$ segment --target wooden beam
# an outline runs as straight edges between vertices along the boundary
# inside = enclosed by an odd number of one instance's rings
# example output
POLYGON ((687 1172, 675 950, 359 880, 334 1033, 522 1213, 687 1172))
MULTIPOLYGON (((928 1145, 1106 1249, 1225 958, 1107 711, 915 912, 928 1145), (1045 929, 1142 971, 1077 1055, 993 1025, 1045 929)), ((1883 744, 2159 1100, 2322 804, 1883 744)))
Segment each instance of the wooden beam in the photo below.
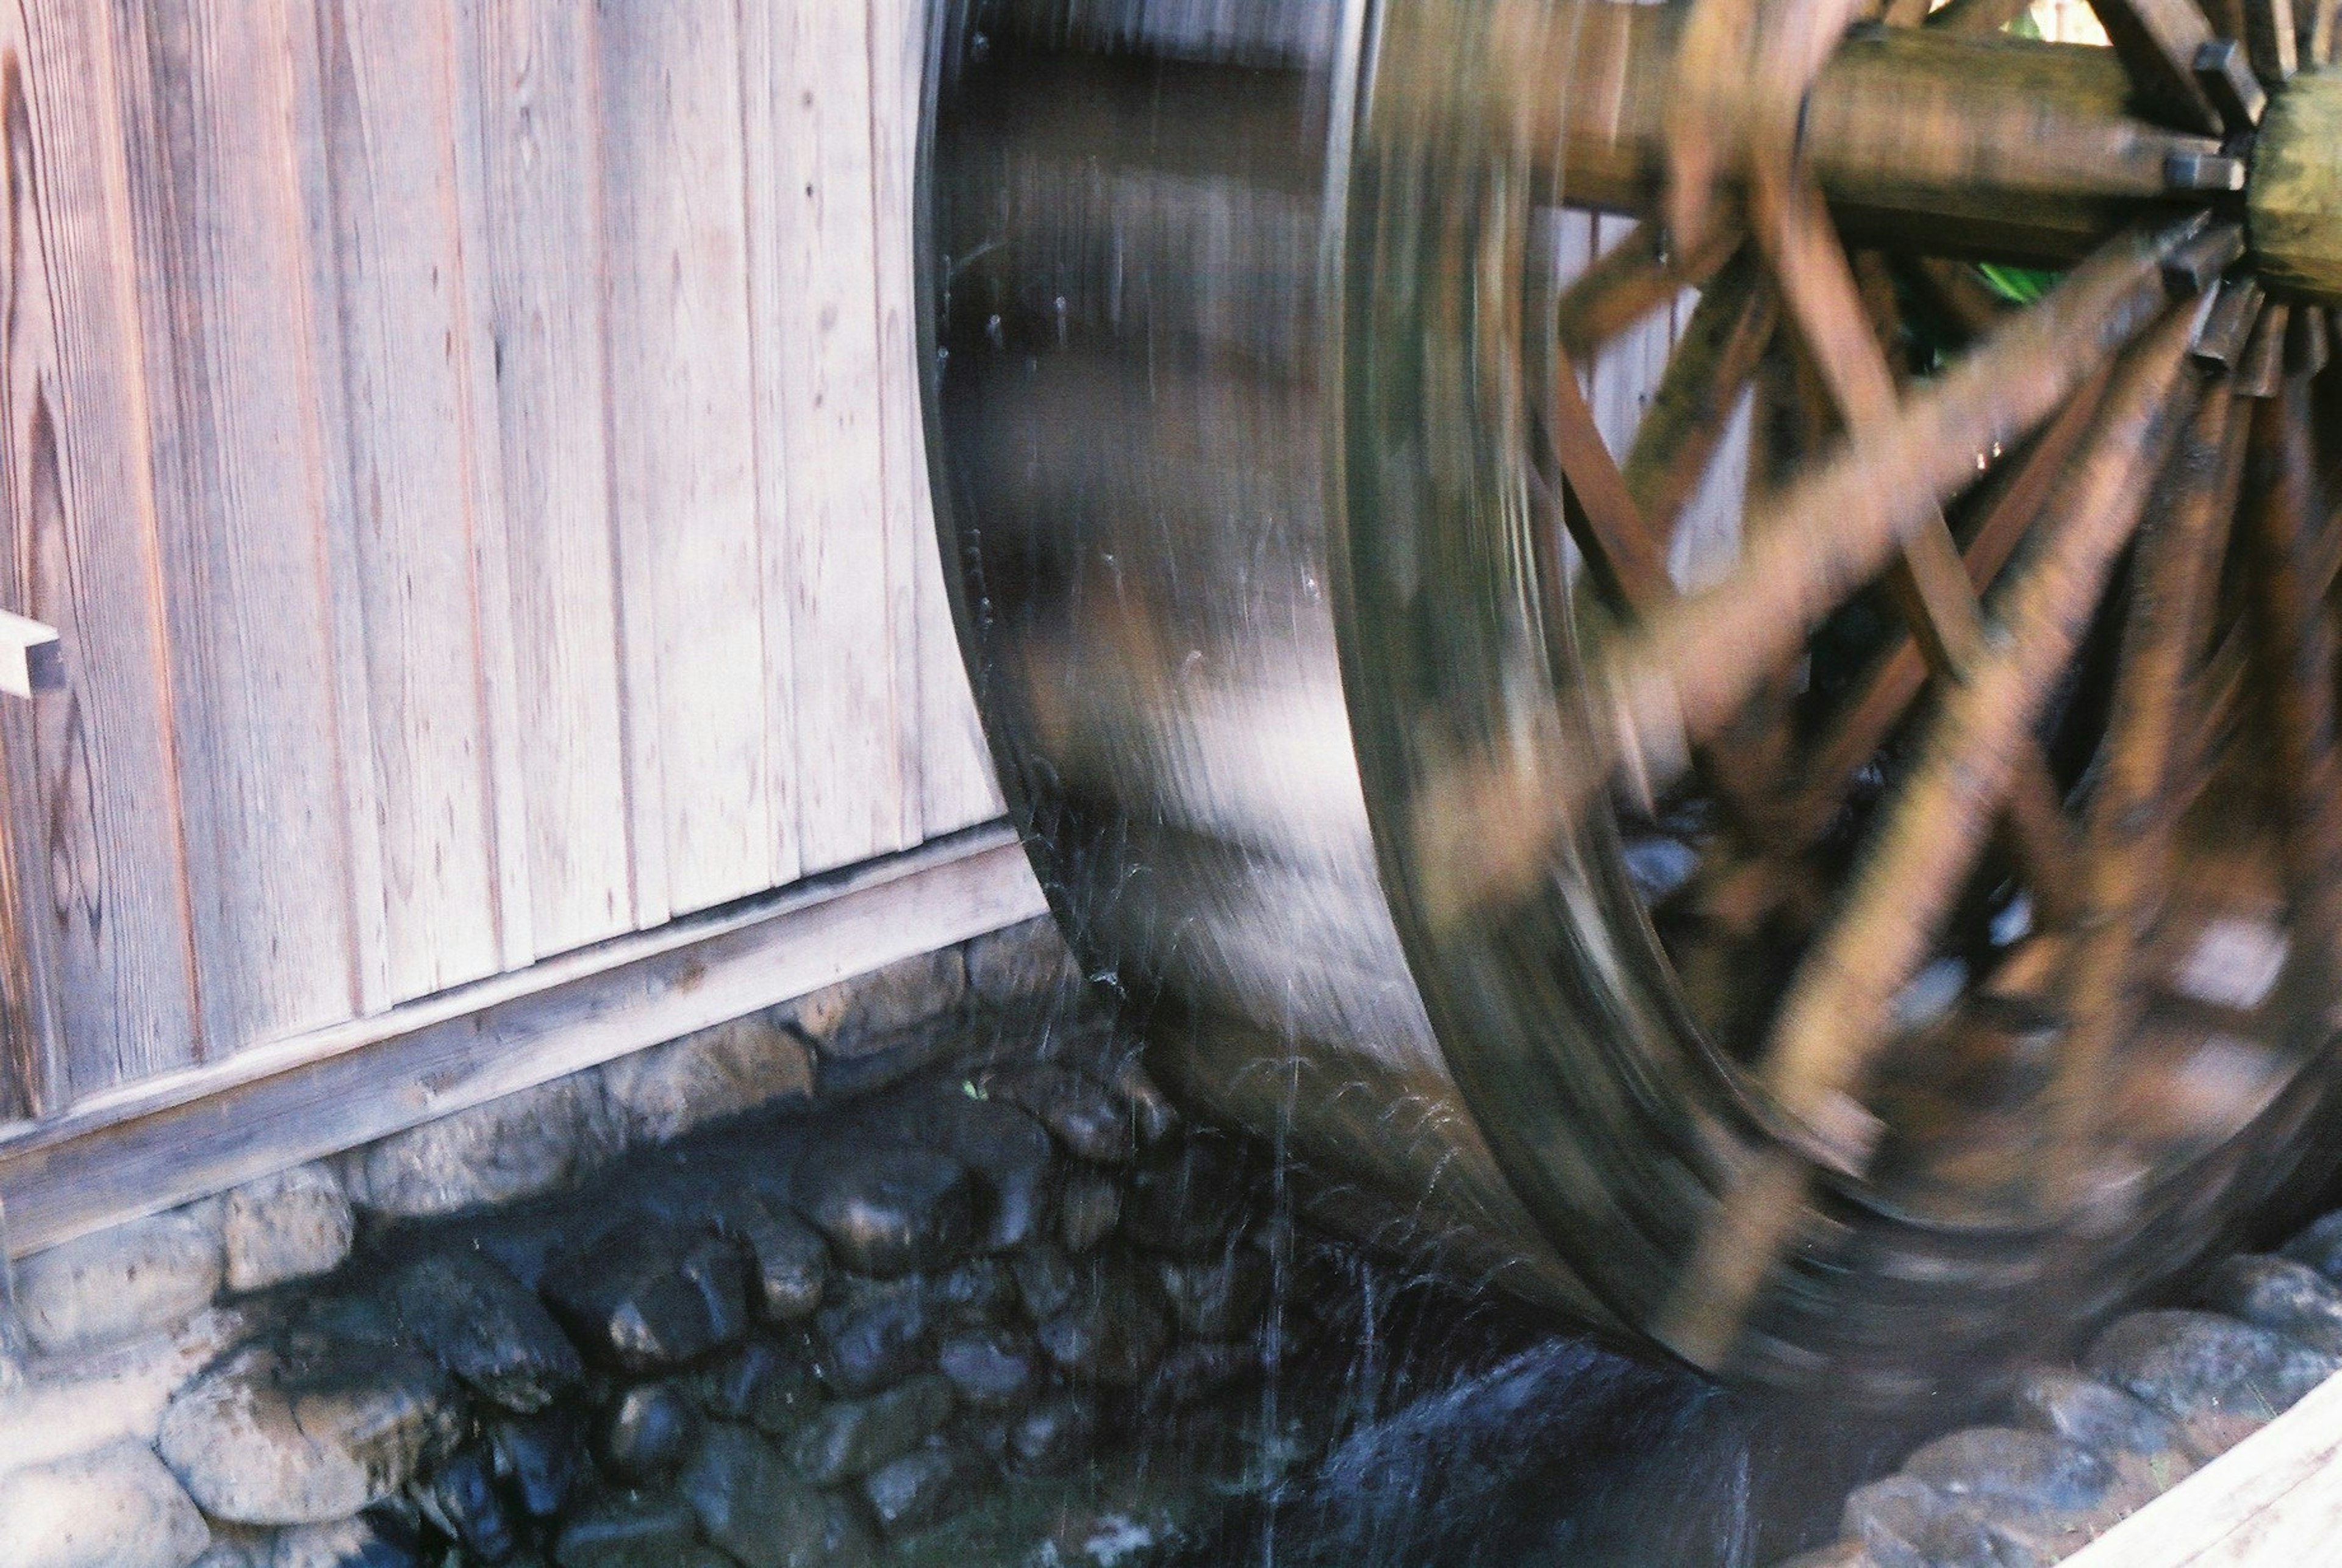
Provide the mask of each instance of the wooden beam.
POLYGON ((56 628, 12 613, 0 610, 0 693, 27 698, 40 694, 62 690, 65 684, 62 643, 56 628))
POLYGON ((355 1146, 807 993, 846 977, 1041 914, 1046 907, 1013 829, 994 822, 897 854, 360 1020, 247 1051, 225 1062, 79 1104, 54 1121, 0 1131, 0 1203, 6 1207, 10 1255, 23 1255, 355 1146))

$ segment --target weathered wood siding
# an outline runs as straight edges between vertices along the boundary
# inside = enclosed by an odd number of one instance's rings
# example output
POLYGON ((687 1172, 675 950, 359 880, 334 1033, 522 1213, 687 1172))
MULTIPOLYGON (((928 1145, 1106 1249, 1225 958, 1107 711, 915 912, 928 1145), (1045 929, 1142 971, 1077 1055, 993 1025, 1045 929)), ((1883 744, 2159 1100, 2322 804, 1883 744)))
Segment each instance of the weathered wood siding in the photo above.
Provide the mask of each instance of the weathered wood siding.
POLYGON ((919 0, 9 0, 0 11, 0 137, 6 163, 0 604, 64 628, 71 690, 0 714, 0 786, 15 834, 0 892, 15 964, 0 965, 0 1121, 52 1116, 114 1092, 934 837, 998 813, 949 630, 930 537, 913 368, 909 225, 919 0))

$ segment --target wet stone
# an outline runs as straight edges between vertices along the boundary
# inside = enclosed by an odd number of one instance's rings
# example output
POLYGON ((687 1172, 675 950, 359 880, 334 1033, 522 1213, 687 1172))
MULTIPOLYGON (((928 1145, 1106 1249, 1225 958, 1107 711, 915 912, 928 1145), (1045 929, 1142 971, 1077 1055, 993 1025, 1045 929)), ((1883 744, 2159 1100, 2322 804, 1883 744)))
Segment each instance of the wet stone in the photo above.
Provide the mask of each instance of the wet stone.
POLYGON ((747 1264, 735 1245, 716 1236, 678 1236, 663 1227, 637 1224, 618 1226, 585 1249, 553 1261, 540 1288, 555 1314, 593 1354, 625 1373, 638 1373, 685 1363, 743 1337, 747 1330, 747 1264))
POLYGON ((1119 1260, 1109 1260, 1067 1306, 1041 1324, 1036 1334, 1042 1347, 1057 1365, 1075 1377, 1125 1387, 1139 1384, 1161 1358, 1170 1337, 1169 1324, 1152 1283, 1119 1260))
POLYGON ((2336 1360, 2268 1330, 2226 1317, 2199 1312, 2163 1311, 2132 1313, 2118 1320, 2100 1335, 2087 1355, 2084 1368, 2185 1423, 2214 1422, 2207 1433, 2215 1443, 2229 1443, 2288 1407, 2335 1369, 2336 1360))
POLYGON ((987 1081, 991 1092, 1026 1109, 1071 1154, 1096 1164, 1125 1164, 1136 1154, 1137 1143, 1128 1110, 1105 1085, 1085 1073, 1047 1064, 1036 1064, 995 1073, 987 1081))
POLYGON ((176 1395, 162 1419, 157 1450, 206 1513, 238 1523, 294 1525, 345 1518, 395 1493, 448 1443, 457 1417, 444 1373, 421 1356, 380 1346, 305 1342, 284 1347, 249 1346, 218 1363, 176 1395))
POLYGON ((1199 1403, 1229 1387, 1259 1363, 1257 1354, 1247 1343, 1196 1340, 1179 1344, 1166 1355, 1145 1385, 1146 1403, 1154 1407, 1177 1408, 1199 1403))
POLYGON ((1232 1338, 1250 1332, 1260 1321, 1268 1301, 1273 1270, 1267 1256, 1252 1248, 1230 1248, 1222 1258, 1206 1263, 1164 1260, 1156 1272, 1176 1322, 1183 1332, 1202 1339, 1232 1338))
POLYGON ((804 1354, 786 1352, 761 1340, 742 1346, 733 1356, 696 1376, 693 1386, 702 1409, 714 1419, 752 1425, 771 1435, 793 1432, 820 1402, 821 1395, 811 1364, 804 1354))
POLYGON ((2342 1209, 2321 1217, 2286 1244, 2281 1250, 2283 1255, 2308 1265, 2332 1283, 2342 1283, 2342 1209))
POLYGON ((816 1146, 797 1165, 793 1183, 794 1200, 801 1213, 826 1237, 845 1267, 877 1277, 896 1277, 916 1270, 946 1266, 969 1251, 980 1235, 980 1194, 969 1170, 957 1161, 929 1150, 842 1139, 816 1146))
POLYGON ((697 1545, 698 1523, 693 1506, 681 1498, 619 1494, 603 1498, 563 1525, 552 1554, 559 1568, 667 1568, 691 1561, 697 1545))
POLYGON ((2015 1403, 2017 1420, 2102 1455, 2127 1453, 2148 1456, 2173 1455, 2180 1447, 2180 1434, 2169 1419, 2124 1391, 2070 1372, 2041 1370, 2026 1375, 2016 1391, 2015 1403))
POLYGON ((1056 1191, 1055 1152, 1050 1136, 1032 1116, 1004 1100, 944 1091, 906 1101, 888 1126, 905 1142, 934 1144, 976 1173, 990 1196, 978 1246, 986 1253, 1005 1252, 1026 1244, 1046 1228, 1056 1191))
POLYGON ((420 1499, 426 1515, 472 1556, 489 1565, 509 1562, 519 1551, 521 1529, 495 1481, 493 1458, 485 1450, 474 1446, 437 1469, 420 1499))
POLYGON ((421 1568, 423 1558, 419 1539, 405 1521, 394 1515, 367 1515, 285 1530, 277 1536, 270 1560, 270 1568, 421 1568))
POLYGON ((933 1523, 958 1508, 988 1469, 979 1456, 965 1448, 947 1446, 923 1449, 888 1463, 863 1479, 862 1491, 881 1527, 889 1534, 906 1533, 933 1523))
POLYGON ((822 1376, 831 1388, 850 1398, 870 1393, 924 1368, 930 1343, 926 1282, 915 1277, 893 1282, 853 1282, 816 1315, 816 1331, 822 1376))
POLYGON ((1019 1416, 1008 1426, 1006 1435, 1006 1462, 1022 1473, 1037 1475, 1059 1474, 1076 1467, 1088 1457, 1097 1439, 1098 1419, 1095 1403, 1084 1394, 1069 1393, 1047 1400, 1019 1416))
POLYGON ((1069 1253, 1080 1253, 1091 1250, 1111 1234, 1119 1220, 1121 1208, 1121 1189, 1116 1183, 1099 1176, 1082 1176, 1067 1181, 1059 1200, 1058 1236, 1069 1253))
POLYGON ((670 1475, 687 1459, 699 1435, 700 1424, 696 1411, 674 1383, 640 1384, 623 1392, 609 1412, 601 1433, 600 1454, 610 1471, 623 1480, 641 1485, 670 1475))
POLYGON ((1038 1390, 1041 1376, 1037 1353, 1029 1337, 1002 1327, 968 1329, 948 1336, 938 1345, 937 1366, 963 1403, 979 1409, 1011 1409, 1026 1402, 1038 1390))
POLYGON ((2342 1293, 2314 1269, 2293 1259, 2245 1253, 2224 1260, 2207 1281, 2203 1294, 2205 1304, 2261 1327, 2290 1336, 2328 1354, 2342 1354, 2342 1293))
POLYGON ((1241 1155, 1232 1144, 1219 1138, 1194 1135, 1176 1145, 1166 1145, 1135 1166, 1122 1201, 1121 1231, 1139 1246, 1180 1257, 1200 1260, 1217 1254, 1236 1219, 1248 1208, 1241 1155))
POLYGON ((542 1410, 582 1379, 584 1370, 575 1349, 535 1295, 489 1258, 471 1251, 453 1251, 420 1259, 401 1271, 390 1291, 395 1316, 410 1334, 462 1381, 498 1405, 524 1415, 542 1410))
POLYGON ((1906 1463, 1903 1473, 1956 1501, 1997 1505, 2010 1503, 2026 1510, 2073 1512, 2094 1507, 2104 1499, 2115 1476, 2108 1463, 2089 1450, 2041 1432, 2001 1427, 1980 1427, 1954 1432, 1922 1447, 1906 1463))
POLYGON ((832 1518, 828 1499, 798 1480, 772 1444, 747 1429, 729 1425, 712 1427, 680 1483, 708 1539, 748 1568, 809 1568, 828 1561, 832 1518))
POLYGON ((821 1409, 807 1421, 788 1446, 789 1460, 799 1475, 813 1485, 826 1486, 866 1473, 917 1446, 948 1419, 955 1404, 952 1385, 942 1377, 929 1373, 866 1400, 836 1402, 821 1409))
POLYGON ((966 1263, 930 1282, 926 1302, 938 1326, 975 1324, 999 1321, 1014 1307, 1018 1298, 1014 1276, 1007 1265, 996 1258, 981 1258, 966 1263))
POLYGON ((1018 1254, 1010 1265, 1020 1302, 1027 1316, 1037 1323, 1065 1310, 1073 1301, 1084 1280, 1081 1267, 1054 1248, 1037 1247, 1018 1254))
POLYGON ((2007 1539, 1975 1515, 1917 1482, 1898 1475, 1857 1489, 1847 1501, 1842 1529, 1847 1536, 1859 1541, 1879 1568, 2033 1568, 2039 1559, 2021 1543, 2007 1539))
POLYGON ((585 1425, 574 1410, 557 1409, 527 1418, 507 1417, 490 1425, 489 1436, 497 1475, 510 1485, 525 1514, 534 1519, 547 1519, 563 1511, 586 1471, 585 1425))
POLYGON ((1137 1140, 1143 1147, 1158 1144, 1176 1130, 1180 1121, 1176 1111, 1146 1071, 1139 1058, 1134 1054, 1120 1064, 1111 1078, 1114 1091, 1123 1102, 1137 1140))
POLYGON ((830 1272, 828 1251, 821 1237, 790 1213, 760 1194, 751 1193, 726 1203, 718 1211, 717 1223, 720 1232, 736 1241, 746 1251, 751 1265, 751 1301, 758 1318, 781 1323, 807 1317, 820 1306, 830 1272))

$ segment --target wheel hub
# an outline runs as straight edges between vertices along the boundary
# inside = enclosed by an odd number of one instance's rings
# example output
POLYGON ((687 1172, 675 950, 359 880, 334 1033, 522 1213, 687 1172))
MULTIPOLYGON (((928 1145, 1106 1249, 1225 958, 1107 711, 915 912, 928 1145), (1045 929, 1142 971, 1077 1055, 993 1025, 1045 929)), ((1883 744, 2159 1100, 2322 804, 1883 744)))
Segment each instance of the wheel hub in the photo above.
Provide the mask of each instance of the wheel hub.
POLYGON ((2342 69, 2331 67, 2297 74, 2274 95, 2261 125, 2247 189, 2250 246, 2261 275, 2273 289, 2328 304, 2342 303, 2342 69))

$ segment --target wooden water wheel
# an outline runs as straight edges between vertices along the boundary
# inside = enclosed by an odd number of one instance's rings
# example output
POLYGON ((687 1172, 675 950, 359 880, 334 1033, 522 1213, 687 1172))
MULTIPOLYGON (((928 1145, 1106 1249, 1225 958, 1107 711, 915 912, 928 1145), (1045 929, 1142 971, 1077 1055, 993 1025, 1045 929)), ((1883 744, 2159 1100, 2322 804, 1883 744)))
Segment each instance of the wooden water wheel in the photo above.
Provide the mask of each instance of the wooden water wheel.
POLYGON ((1095 970, 1146 1015, 1164 1069, 1194 1098, 1277 1136, 1380 1233, 1728 1373, 1890 1403, 1989 1374, 2070 1337, 2318 1181, 2337 1144, 2330 1110, 2342 870, 2334 610, 2342 549, 2332 358, 2342 291, 2342 86, 2334 0, 2100 0, 2108 48, 2014 36, 2017 0, 1859 2, 966 0, 941 18, 932 61, 922 263, 936 497, 979 705, 1054 905, 1095 970), (1605 440, 1579 376, 1620 334, 1670 310, 1681 318, 1631 435, 1605 440), (1573 274, 1558 238, 1587 210, 1639 219, 1625 239, 1573 274))

